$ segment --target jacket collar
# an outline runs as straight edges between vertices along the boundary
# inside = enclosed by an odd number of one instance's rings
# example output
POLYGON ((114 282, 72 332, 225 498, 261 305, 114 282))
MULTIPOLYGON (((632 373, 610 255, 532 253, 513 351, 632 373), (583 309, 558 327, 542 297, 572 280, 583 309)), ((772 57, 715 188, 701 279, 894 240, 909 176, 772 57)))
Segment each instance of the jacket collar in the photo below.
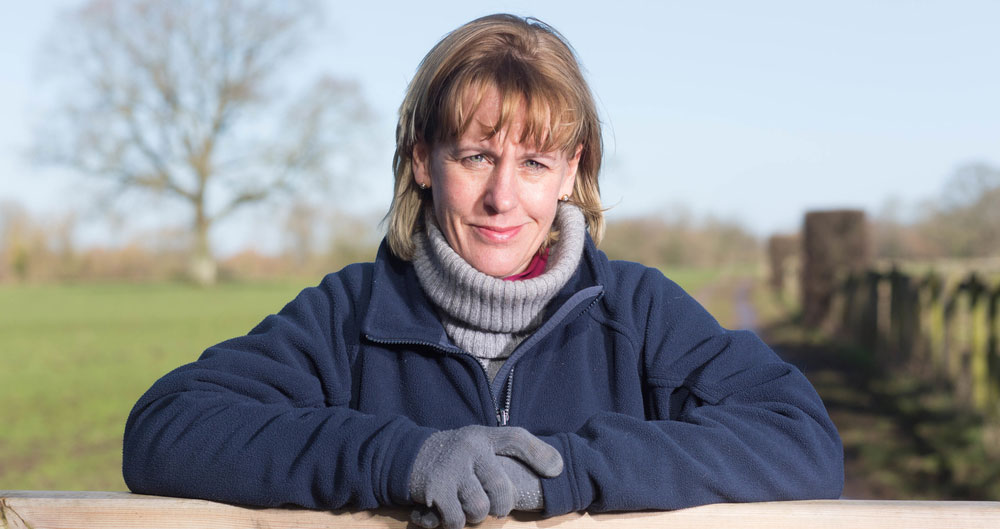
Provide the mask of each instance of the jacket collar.
MULTIPOLYGON (((424 293, 411 262, 401 260, 390 252, 387 242, 383 240, 378 251, 372 276, 370 301, 362 322, 361 331, 368 339, 383 343, 420 343, 448 352, 460 352, 447 336, 432 304, 424 293)), ((602 287, 592 290, 596 296, 606 283, 608 264, 607 258, 596 247, 588 233, 581 259, 576 271, 546 308, 546 320, 576 293, 590 287, 602 287)))

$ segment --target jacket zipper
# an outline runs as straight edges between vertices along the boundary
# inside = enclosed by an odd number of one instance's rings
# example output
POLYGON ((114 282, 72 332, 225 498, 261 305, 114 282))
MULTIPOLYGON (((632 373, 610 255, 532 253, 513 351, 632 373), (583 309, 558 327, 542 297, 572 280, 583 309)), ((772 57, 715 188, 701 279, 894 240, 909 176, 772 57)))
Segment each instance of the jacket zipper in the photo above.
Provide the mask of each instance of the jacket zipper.
MULTIPOLYGON (((495 413, 495 418, 498 426, 508 426, 510 418, 510 411, 514 370, 513 365, 508 374, 505 386, 504 406, 501 408, 493 394, 490 378, 485 368, 474 355, 458 348, 448 348, 434 343, 415 340, 390 340, 378 339, 366 334, 366 338, 376 343, 404 345, 422 345, 447 354, 456 352, 470 357, 481 369, 487 382, 487 388, 495 413)), ((581 313, 589 311, 599 300, 603 295, 602 289, 581 313)))
MULTIPOLYGON (((499 426, 508 426, 510 419, 510 412, 512 396, 512 390, 514 375, 514 366, 512 365, 506 379, 504 391, 498 392, 496 397, 493 396, 493 387, 489 388, 491 397, 494 401, 495 405, 503 392, 504 406, 501 408, 496 406, 497 416, 497 422, 499 426)), ((534 335, 518 346, 515 351, 507 361, 516 360, 524 353, 519 351, 526 345, 532 348, 539 338, 534 335)), ((601 289, 580 314, 587 312, 600 300, 603 295, 603 289, 601 289)), ((549 320, 563 322, 568 314, 566 312, 556 320, 549 320)), ((585 291, 600 287, 591 287, 574 295, 574 297, 585 291)), ((548 322, 541 327, 543 328, 550 324, 548 322)), ((580 306, 577 302, 573 307, 580 306)), ((556 314, 562 312, 561 308, 556 314)), ((568 302, 564 306, 568 306, 568 302)))
POLYGON ((505 401, 503 408, 497 408, 497 420, 499 426, 506 426, 509 424, 510 416, 510 411, 514 368, 512 367, 508 376, 506 384, 505 401))
POLYGON ((506 406, 501 409, 489 388, 489 376, 482 364, 471 354, 458 348, 449 348, 430 342, 410 340, 390 340, 375 338, 367 334, 366 338, 372 342, 387 345, 416 345, 425 346, 446 354, 458 353, 470 357, 481 370, 487 382, 487 392, 490 397, 498 426, 506 426, 509 421, 510 393, 510 388, 509 386, 512 382, 513 368, 508 378, 508 384, 506 400, 506 406))

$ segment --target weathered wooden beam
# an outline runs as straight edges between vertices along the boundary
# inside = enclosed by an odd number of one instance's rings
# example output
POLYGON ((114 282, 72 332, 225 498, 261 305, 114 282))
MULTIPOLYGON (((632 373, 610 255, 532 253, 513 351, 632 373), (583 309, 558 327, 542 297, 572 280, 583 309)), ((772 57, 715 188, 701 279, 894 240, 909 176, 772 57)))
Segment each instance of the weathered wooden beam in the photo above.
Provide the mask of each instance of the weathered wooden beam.
MULTIPOLYGON (((995 529, 1000 527, 1000 502, 855 501, 849 500, 829 500, 740 504, 716 504, 676 511, 603 514, 573 514, 548 519, 518 514, 502 520, 490 518, 475 527, 484 529, 533 527, 582 529, 698 529, 707 528, 758 529, 807 528, 820 529, 876 528, 883 529, 995 529)), ((138 495, 121 492, 56 492, 0 491, 0 526, 4 529, 108 529, 117 528, 168 529, 189 528, 212 529, 261 528, 402 528, 407 526, 407 510, 382 510, 371 512, 330 512, 299 509, 269 509, 242 507, 200 500, 138 495)))

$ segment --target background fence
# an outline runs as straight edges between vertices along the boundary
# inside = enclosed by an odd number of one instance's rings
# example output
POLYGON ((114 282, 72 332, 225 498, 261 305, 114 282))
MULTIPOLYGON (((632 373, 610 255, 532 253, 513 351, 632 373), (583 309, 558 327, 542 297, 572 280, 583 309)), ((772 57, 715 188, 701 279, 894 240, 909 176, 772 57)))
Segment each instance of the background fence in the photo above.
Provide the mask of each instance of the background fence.
POLYGON ((917 369, 921 375, 945 381, 953 386, 959 401, 996 418, 1000 413, 995 403, 1000 402, 1000 332, 998 328, 998 301, 1000 297, 1000 272, 995 273, 986 265, 975 271, 976 265, 971 259, 964 270, 956 271, 954 263, 917 267, 912 264, 875 265, 871 250, 870 227, 863 212, 855 210, 814 211, 806 215, 801 236, 772 236, 768 247, 771 266, 771 287, 780 292, 787 291, 790 283, 796 286, 801 296, 801 320, 806 326, 825 329, 834 338, 858 345, 875 356, 877 360, 894 368, 904 367, 917 369), (788 273, 796 273, 796 281, 788 281, 788 273))
POLYGON ((847 274, 836 291, 830 313, 838 334, 866 348, 888 362, 918 366, 928 374, 941 377, 952 383, 960 400, 984 411, 994 413, 990 405, 1000 400, 1000 367, 998 302, 1000 298, 1000 281, 990 282, 974 272, 954 280, 935 272, 914 276, 893 268, 888 271, 871 270, 847 274))

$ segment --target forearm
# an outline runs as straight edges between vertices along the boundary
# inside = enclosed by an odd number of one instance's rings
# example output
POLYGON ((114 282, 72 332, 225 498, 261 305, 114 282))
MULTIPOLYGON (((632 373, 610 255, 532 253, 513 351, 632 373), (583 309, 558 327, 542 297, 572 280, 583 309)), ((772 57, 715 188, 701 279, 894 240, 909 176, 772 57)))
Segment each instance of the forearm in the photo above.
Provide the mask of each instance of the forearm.
POLYGON ((647 420, 608 412, 595 416, 578 431, 544 438, 563 453, 565 472, 557 478, 543 480, 546 516, 584 509, 598 511, 683 508, 708 503, 839 497, 843 481, 843 456, 839 437, 811 387, 796 370, 769 385, 713 404, 704 403, 671 420, 647 420))
POLYGON ((403 417, 373 417, 342 407, 319 406, 299 408, 277 403, 264 404, 228 393, 193 390, 156 393, 155 389, 138 403, 126 425, 123 456, 123 473, 130 490, 144 493, 201 498, 259 506, 294 504, 312 508, 331 509, 350 504, 362 509, 406 502, 409 470, 419 446, 433 430, 419 427, 403 417))

